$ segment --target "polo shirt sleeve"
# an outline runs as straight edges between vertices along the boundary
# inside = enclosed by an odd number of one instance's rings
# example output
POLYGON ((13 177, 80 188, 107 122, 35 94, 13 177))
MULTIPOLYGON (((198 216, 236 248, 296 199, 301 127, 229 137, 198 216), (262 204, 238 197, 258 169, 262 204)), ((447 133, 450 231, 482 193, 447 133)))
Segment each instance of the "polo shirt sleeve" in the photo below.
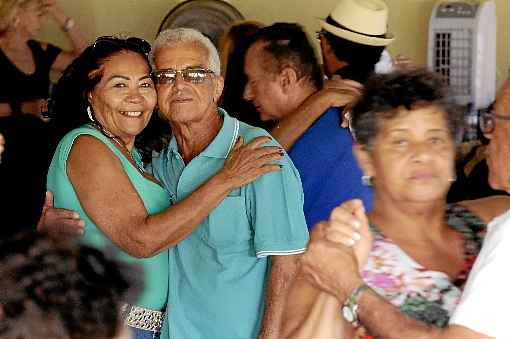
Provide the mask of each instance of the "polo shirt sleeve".
POLYGON ((506 309, 510 300, 510 290, 508 286, 510 275, 508 268, 508 259, 510 255, 510 216, 508 212, 503 223, 501 218, 497 224, 489 225, 490 230, 486 237, 481 251, 471 271, 460 302, 450 320, 450 324, 460 325, 482 334, 497 338, 508 338, 508 317, 506 309))
POLYGON ((303 210, 303 204, 304 200, 302 187, 298 172, 286 154, 283 159, 279 162, 282 166, 281 170, 264 175, 247 186, 246 191, 248 214, 254 236, 254 245, 257 258, 275 255, 292 255, 304 252, 308 241, 308 232, 303 210))

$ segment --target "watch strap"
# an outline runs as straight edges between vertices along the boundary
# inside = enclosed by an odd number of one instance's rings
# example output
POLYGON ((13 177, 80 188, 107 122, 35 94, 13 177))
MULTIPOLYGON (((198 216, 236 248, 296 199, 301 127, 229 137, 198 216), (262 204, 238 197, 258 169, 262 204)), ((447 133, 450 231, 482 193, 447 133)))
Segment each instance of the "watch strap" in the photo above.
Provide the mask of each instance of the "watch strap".
POLYGON ((348 308, 352 316, 352 319, 345 319, 348 321, 355 327, 359 326, 358 310, 359 308, 357 303, 359 299, 363 292, 369 289, 368 285, 367 284, 363 282, 362 284, 353 290, 353 291, 346 300, 343 305, 342 308, 348 308))

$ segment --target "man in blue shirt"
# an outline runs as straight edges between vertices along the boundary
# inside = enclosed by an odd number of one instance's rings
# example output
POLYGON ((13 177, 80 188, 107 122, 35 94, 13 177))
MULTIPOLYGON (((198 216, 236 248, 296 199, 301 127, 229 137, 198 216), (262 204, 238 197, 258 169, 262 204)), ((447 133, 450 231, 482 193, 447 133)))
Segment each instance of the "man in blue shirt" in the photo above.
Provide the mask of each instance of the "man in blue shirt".
MULTIPOLYGON (((261 29, 254 39, 246 54, 245 70, 248 80, 244 93, 245 99, 252 101, 258 110, 263 120, 279 120, 292 113, 310 97, 319 91, 323 86, 322 75, 314 51, 303 29, 298 24, 278 23, 271 26, 261 29)), ((288 153, 300 173, 305 196, 304 212, 309 229, 318 222, 328 219, 332 209, 343 202, 355 198, 361 198, 369 210, 372 202, 372 192, 370 188, 363 185, 361 180, 362 174, 352 151, 353 142, 349 131, 341 127, 342 119, 342 111, 335 107, 331 107, 317 119, 295 143, 288 153)))

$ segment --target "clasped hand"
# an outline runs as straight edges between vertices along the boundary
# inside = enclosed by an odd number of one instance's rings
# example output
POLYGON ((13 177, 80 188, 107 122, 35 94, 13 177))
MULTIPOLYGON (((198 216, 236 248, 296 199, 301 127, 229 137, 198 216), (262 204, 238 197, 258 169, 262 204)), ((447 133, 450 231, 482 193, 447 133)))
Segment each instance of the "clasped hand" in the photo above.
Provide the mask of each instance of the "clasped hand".
POLYGON ((312 232, 308 248, 302 259, 302 271, 308 281, 318 288, 337 297, 342 303, 353 290, 361 284, 360 268, 365 264, 372 245, 372 236, 363 204, 360 200, 356 199, 344 203, 333 210, 329 220, 316 225, 312 232))

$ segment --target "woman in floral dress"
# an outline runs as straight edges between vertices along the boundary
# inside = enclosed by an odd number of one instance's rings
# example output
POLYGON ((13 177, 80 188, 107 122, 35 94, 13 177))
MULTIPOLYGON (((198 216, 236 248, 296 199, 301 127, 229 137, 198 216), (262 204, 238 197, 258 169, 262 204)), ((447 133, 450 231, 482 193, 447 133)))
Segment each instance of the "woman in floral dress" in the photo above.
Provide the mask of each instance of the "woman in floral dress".
MULTIPOLYGON (((495 197, 447 205, 446 196, 451 183, 455 180, 454 161, 457 136, 461 120, 459 109, 449 103, 442 79, 425 71, 415 71, 411 73, 397 73, 372 77, 366 84, 362 98, 354 108, 352 125, 356 140, 355 153, 365 175, 362 182, 374 185, 374 208, 366 217, 362 205, 358 212, 368 219, 372 231, 373 241, 368 260, 362 269, 363 280, 367 285, 411 317, 439 327, 447 325, 450 315, 459 301, 465 281, 482 245, 486 223, 509 208, 508 197, 495 197)), ((287 338, 368 338, 372 337, 363 329, 345 325, 338 300, 310 283, 302 271, 298 276, 289 295, 284 330, 287 338)))

